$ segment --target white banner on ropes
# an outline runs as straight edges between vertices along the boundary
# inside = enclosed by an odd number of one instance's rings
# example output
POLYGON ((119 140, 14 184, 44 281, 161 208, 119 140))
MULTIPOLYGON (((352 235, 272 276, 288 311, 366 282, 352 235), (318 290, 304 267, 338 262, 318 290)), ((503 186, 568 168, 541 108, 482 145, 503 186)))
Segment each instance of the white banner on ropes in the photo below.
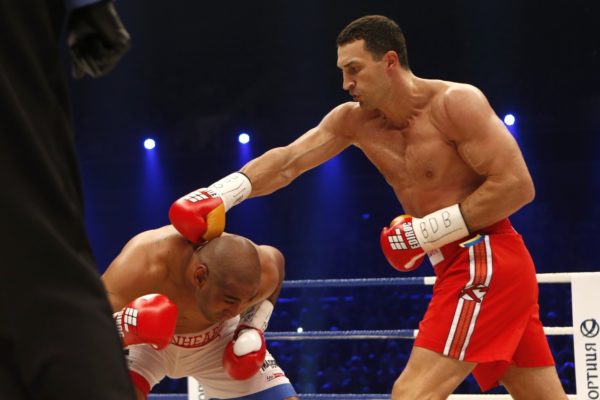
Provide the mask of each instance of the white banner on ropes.
POLYGON ((600 365, 599 361, 600 343, 600 273, 573 273, 571 286, 572 294, 574 349, 577 400, 595 400, 600 399, 600 365))

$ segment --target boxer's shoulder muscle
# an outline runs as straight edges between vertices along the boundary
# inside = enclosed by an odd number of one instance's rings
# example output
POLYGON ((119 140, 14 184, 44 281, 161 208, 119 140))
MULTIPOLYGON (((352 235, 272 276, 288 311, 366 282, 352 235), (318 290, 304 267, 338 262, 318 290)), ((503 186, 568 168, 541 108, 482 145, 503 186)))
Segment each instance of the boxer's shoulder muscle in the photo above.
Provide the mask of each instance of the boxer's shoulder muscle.
POLYGON ((360 107, 359 102, 347 102, 341 104, 333 109, 326 117, 323 121, 329 123, 330 130, 334 133, 338 135, 346 136, 351 138, 355 138, 358 131, 372 120, 377 119, 380 115, 379 111, 366 110, 360 107))
POLYGON ((449 82, 445 82, 446 84, 437 94, 433 99, 431 103, 431 115, 433 124, 442 132, 452 139, 457 135, 460 137, 463 130, 457 129, 457 125, 461 125, 473 121, 481 114, 490 114, 492 110, 484 94, 477 87, 468 84, 449 82))
POLYGON ((259 245, 257 248, 261 265, 261 285, 259 297, 264 298, 268 298, 275 290, 283 279, 284 277, 284 266, 285 262, 283 254, 277 249, 271 246, 265 245, 259 245))
POLYGON ((167 259, 173 240, 165 235, 165 231, 160 228, 156 230, 146 231, 137 235, 128 242, 116 258, 112 262, 102 276, 103 281, 109 294, 113 308, 119 309, 128 302, 142 295, 159 292, 169 273, 167 259))

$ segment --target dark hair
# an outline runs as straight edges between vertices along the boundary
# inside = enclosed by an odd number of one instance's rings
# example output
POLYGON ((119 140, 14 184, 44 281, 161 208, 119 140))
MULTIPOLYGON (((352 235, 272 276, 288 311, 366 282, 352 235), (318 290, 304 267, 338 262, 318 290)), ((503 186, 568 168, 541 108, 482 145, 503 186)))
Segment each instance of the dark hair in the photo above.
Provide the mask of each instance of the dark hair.
POLYGON ((396 22, 384 16, 378 15, 369 15, 357 19, 348 24, 339 34, 336 41, 338 47, 361 39, 365 41, 365 47, 372 55, 374 59, 380 60, 386 52, 392 50, 397 53, 401 66, 406 69, 409 69, 406 45, 404 34, 396 22))

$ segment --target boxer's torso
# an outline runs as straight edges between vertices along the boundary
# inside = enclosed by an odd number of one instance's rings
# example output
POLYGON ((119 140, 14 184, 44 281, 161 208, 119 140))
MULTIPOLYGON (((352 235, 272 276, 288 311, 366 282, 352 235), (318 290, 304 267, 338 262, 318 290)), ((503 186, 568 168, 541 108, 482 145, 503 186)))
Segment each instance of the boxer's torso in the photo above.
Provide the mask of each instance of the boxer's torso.
POLYGON ((474 172, 459 155, 456 145, 440 129, 440 119, 446 118, 441 108, 441 95, 454 83, 439 81, 424 81, 428 92, 418 109, 413 112, 404 127, 394 127, 381 112, 364 110, 356 103, 349 103, 351 118, 346 118, 342 124, 348 125, 342 128, 351 132, 354 142, 377 168, 393 189, 405 212, 417 216, 421 216, 464 199, 483 182, 483 178, 474 172))

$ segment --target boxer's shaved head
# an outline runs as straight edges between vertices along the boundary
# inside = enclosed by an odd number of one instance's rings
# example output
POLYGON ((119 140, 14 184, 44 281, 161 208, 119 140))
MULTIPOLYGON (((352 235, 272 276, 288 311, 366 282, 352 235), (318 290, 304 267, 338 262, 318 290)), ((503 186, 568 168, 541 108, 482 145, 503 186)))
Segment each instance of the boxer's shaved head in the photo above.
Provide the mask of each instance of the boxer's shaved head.
POLYGON ((247 239, 236 235, 226 235, 214 239, 195 251, 195 256, 198 263, 196 268, 195 279, 196 288, 195 297, 199 309, 206 319, 214 323, 232 318, 245 310, 258 295, 261 283, 261 267, 258 252, 254 244, 247 239))
POLYGON ((244 282, 252 285, 260 283, 260 262, 257 250, 251 241, 240 236, 234 235, 226 235, 214 239, 210 241, 203 247, 196 252, 197 259, 203 264, 207 266, 211 274, 215 274, 215 278, 219 281, 223 281, 244 282))

